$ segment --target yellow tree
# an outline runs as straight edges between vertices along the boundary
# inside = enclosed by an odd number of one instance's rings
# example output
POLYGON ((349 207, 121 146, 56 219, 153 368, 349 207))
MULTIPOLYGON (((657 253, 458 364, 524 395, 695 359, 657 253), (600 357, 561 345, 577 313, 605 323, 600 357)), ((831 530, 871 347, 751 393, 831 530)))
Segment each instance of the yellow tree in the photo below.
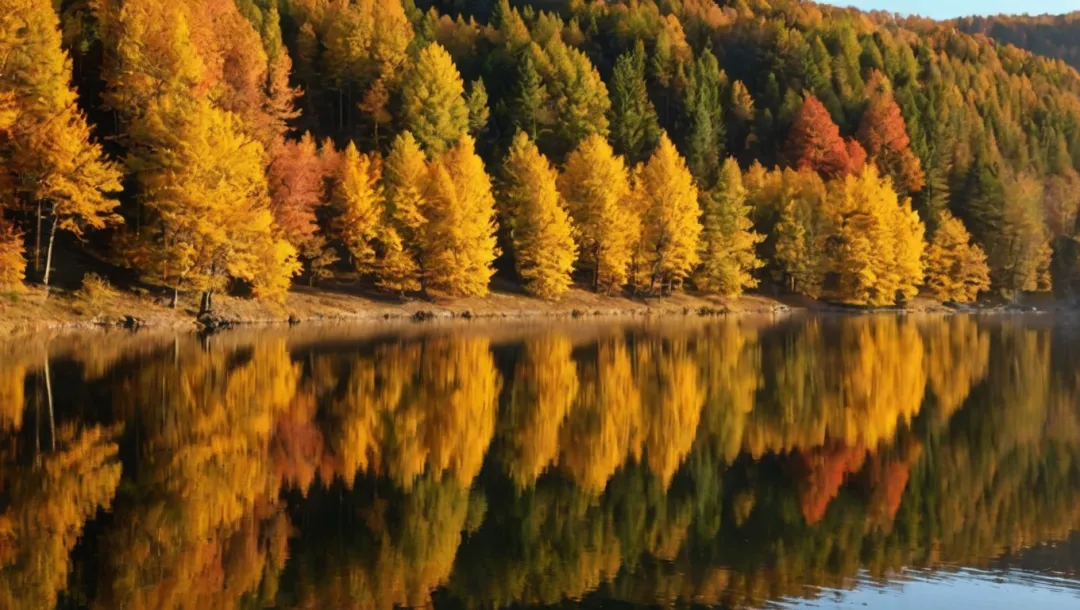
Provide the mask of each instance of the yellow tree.
POLYGON ((633 248, 640 234, 640 219, 637 208, 629 204, 631 191, 628 172, 622 157, 616 155, 604 137, 595 134, 585 139, 568 157, 558 184, 574 223, 575 239, 580 249, 581 263, 592 269, 594 289, 620 290, 626 283, 633 248))
POLYGON ((427 222, 424 213, 424 195, 427 177, 427 162, 424 154, 411 132, 406 131, 395 138, 383 167, 383 183, 386 200, 384 226, 386 252, 378 270, 379 282, 386 288, 401 291, 420 289, 423 276, 422 235, 427 222))
POLYGON ((26 261, 23 255, 23 235, 14 226, 0 218, 0 289, 9 290, 20 290, 25 276, 26 261))
POLYGON ((362 273, 370 272, 375 266, 375 242, 378 236, 382 211, 382 194, 379 185, 379 167, 368 155, 359 153, 354 144, 350 142, 342 157, 332 199, 340 214, 336 220, 338 233, 348 248, 357 270, 362 273))
POLYGON ((945 302, 968 303, 973 302, 980 293, 990 289, 990 280, 986 254, 977 244, 972 243, 970 235, 961 221, 946 212, 940 220, 938 228, 925 254, 926 287, 931 297, 945 302))
POLYGON ((119 168, 105 157, 100 145, 92 141, 88 121, 75 104, 76 96, 70 85, 72 63, 62 48, 59 19, 50 3, 21 0, 8 0, 1 8, 4 15, 0 22, 0 53, 4 58, 4 69, 0 75, 0 93, 12 95, 19 112, 12 119, 4 155, 18 180, 20 190, 36 207, 38 220, 35 242, 35 261, 39 260, 43 218, 48 220, 48 243, 45 268, 41 278, 45 286, 49 284, 53 245, 57 230, 68 231, 80 238, 86 230, 99 229, 122 220, 113 211, 118 204, 110 195, 121 190, 119 168))
POLYGON ((405 76, 401 92, 401 107, 404 125, 430 153, 442 153, 466 131, 469 125, 469 112, 464 97, 464 84, 452 58, 446 50, 437 43, 432 43, 422 50, 411 68, 405 76))
POLYGON ((826 186, 816 171, 808 169, 796 171, 791 169, 767 171, 759 164, 753 164, 744 177, 744 185, 747 189, 747 196, 762 226, 771 226, 775 265, 782 274, 790 291, 815 297, 819 295, 825 272, 825 246, 830 224, 825 213, 826 186))
POLYGON ((698 288, 728 296, 738 296, 747 288, 756 287, 758 282, 751 274, 765 264, 756 257, 755 247, 764 240, 764 236, 752 230, 752 222, 749 217, 750 208, 746 203, 747 191, 743 185, 741 172, 734 158, 728 158, 722 166, 717 186, 712 192, 705 194, 701 260, 702 265, 694 282, 698 288))
POLYGON ((639 245, 643 276, 648 282, 649 291, 654 291, 659 283, 661 288, 672 289, 681 284, 698 262, 699 238, 702 229, 699 219, 698 191, 686 164, 667 135, 663 134, 656 150, 641 171, 637 186, 643 213, 643 228, 639 245))
POLYGON ((570 288, 572 271, 577 251, 572 235, 572 225, 556 185, 557 173, 524 131, 519 131, 515 137, 504 166, 505 177, 504 196, 505 214, 515 253, 515 263, 526 290, 532 294, 546 298, 558 298, 570 288))
POLYGON ((133 140, 137 143, 129 160, 142 188, 142 196, 151 220, 139 236, 143 247, 131 251, 133 265, 156 276, 175 292, 183 288, 203 291, 203 310, 212 309, 212 294, 230 278, 249 281, 261 296, 281 298, 288 286, 288 280, 300 270, 295 249, 276 233, 269 204, 261 145, 245 134, 235 115, 214 109, 207 100, 168 100, 152 102, 146 117, 132 127, 133 140))
POLYGON ((460 296, 487 295, 489 281, 494 271, 492 265, 497 253, 495 230, 495 213, 491 182, 483 167, 483 162, 475 152, 475 142, 469 135, 462 135, 457 144, 430 164, 426 197, 428 213, 423 238, 425 284, 460 296))
POLYGON ((507 468, 512 479, 521 488, 528 487, 552 464, 558 460, 560 431, 569 414, 577 396, 579 383, 577 369, 572 357, 572 343, 566 335, 551 334, 526 342, 523 354, 515 370, 509 408, 510 454, 507 461, 507 468))
POLYGON ((922 282, 923 225, 906 199, 901 205, 887 179, 880 176, 876 168, 870 165, 859 176, 847 176, 832 185, 827 202, 834 229, 835 252, 830 263, 839 277, 838 298, 850 304, 881 306, 894 304, 899 296, 912 299, 922 282))

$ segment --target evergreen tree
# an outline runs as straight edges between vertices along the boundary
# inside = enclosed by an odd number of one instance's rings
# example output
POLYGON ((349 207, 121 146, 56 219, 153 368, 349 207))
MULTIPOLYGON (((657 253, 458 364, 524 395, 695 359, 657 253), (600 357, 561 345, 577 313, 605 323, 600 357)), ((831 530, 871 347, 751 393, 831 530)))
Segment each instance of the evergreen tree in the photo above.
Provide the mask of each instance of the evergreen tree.
POLYGON ((515 127, 527 133, 534 142, 549 131, 554 120, 550 97, 540 75, 530 54, 526 54, 519 64, 516 87, 514 93, 512 117, 512 122, 515 127))
POLYGON ((477 79, 470 84, 469 90, 466 102, 467 103, 469 120, 469 133, 475 137, 478 137, 486 129, 490 113, 488 106, 488 95, 482 79, 477 79))
POLYGON ((656 144, 659 139, 660 129, 655 109, 649 97, 645 77, 645 51, 642 41, 638 40, 633 51, 623 54, 617 59, 611 81, 611 138, 616 151, 635 162, 641 160, 656 144))
POLYGON ((464 99, 464 85, 451 57, 439 43, 433 43, 422 50, 404 79, 402 86, 402 102, 403 124, 430 154, 442 153, 467 131, 469 124, 469 110, 464 99))
POLYGON ((723 164, 716 188, 704 195, 701 267, 695 277, 695 285, 702 290, 718 293, 725 296, 739 296, 744 289, 756 287, 758 283, 751 273, 765 264, 757 258, 755 248, 765 237, 752 230, 753 224, 749 217, 750 208, 746 203, 746 190, 743 185, 742 175, 737 163, 733 158, 728 158, 723 164))
POLYGON ((526 290, 532 294, 545 298, 558 298, 569 289, 577 249, 572 236, 572 224, 556 185, 557 173, 524 132, 519 132, 515 137, 504 166, 504 194, 509 229, 515 252, 515 263, 526 290))

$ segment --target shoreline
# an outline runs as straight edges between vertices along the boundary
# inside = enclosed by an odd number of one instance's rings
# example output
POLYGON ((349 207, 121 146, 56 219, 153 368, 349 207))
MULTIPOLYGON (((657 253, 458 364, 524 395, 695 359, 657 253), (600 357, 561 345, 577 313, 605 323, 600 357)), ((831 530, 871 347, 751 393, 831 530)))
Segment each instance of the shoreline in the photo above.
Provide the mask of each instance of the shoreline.
POLYGON ((290 292, 284 303, 270 303, 225 296, 215 297, 215 310, 211 316, 197 317, 197 300, 184 298, 176 309, 169 308, 163 298, 115 288, 89 293, 82 291, 55 291, 49 294, 37 287, 22 293, 0 297, 0 335, 7 336, 39 332, 153 328, 198 331, 244 326, 326 323, 366 323, 461 319, 507 320, 581 318, 784 315, 803 313, 860 315, 879 313, 933 313, 1010 314, 1076 311, 1060 301, 1005 306, 988 304, 954 307, 920 297, 903 307, 864 309, 843 306, 796 296, 779 298, 760 294, 746 294, 736 299, 688 293, 648 298, 600 295, 576 288, 556 302, 507 291, 494 291, 485 297, 402 299, 330 289, 299 287, 290 292))

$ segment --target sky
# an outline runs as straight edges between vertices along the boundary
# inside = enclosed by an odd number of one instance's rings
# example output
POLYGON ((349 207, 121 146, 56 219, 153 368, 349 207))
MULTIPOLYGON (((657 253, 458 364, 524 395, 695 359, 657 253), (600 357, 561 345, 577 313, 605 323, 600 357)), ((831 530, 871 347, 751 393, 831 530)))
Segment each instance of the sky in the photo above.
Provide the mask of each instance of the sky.
POLYGON ((944 19, 970 15, 1015 14, 1023 13, 1036 14, 1048 13, 1057 14, 1080 10, 1080 0, 825 0, 829 3, 842 6, 852 6, 866 10, 885 10, 905 14, 917 14, 937 19, 944 19))

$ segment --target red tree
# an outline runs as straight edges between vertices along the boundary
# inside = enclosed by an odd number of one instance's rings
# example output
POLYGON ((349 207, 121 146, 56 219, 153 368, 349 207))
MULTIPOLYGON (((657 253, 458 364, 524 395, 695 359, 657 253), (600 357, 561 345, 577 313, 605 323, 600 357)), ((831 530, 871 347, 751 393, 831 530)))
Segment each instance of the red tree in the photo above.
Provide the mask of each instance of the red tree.
POLYGON ((902 114, 890 91, 886 89, 875 94, 862 118, 857 136, 869 156, 869 160, 876 164, 883 173, 891 177, 895 189, 902 194, 909 194, 921 189, 924 183, 924 177, 919 159, 910 149, 910 140, 902 114))
POLYGON ((851 164, 847 145, 840 135, 838 126, 834 123, 827 109, 816 97, 808 95, 796 114, 786 146, 786 155, 789 163, 798 169, 811 169, 818 172, 827 178, 835 178, 851 172, 851 164))
POLYGON ((298 141, 285 141, 278 146, 268 172, 268 180, 275 220, 287 239, 293 246, 300 248, 314 237, 318 228, 315 211, 324 199, 325 162, 319 157, 315 143, 309 133, 298 141))

